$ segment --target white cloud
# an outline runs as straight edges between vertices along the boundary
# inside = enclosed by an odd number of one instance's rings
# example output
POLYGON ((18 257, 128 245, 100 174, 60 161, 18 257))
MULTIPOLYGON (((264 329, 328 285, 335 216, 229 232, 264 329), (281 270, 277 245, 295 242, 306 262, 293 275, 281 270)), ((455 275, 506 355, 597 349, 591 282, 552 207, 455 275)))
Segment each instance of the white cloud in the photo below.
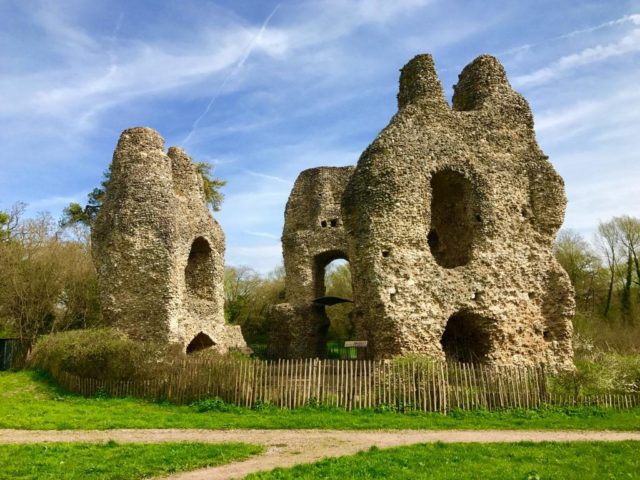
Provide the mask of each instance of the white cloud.
POLYGON ((586 132, 596 135, 614 132, 627 125, 636 126, 640 118, 640 90, 636 87, 636 82, 632 81, 630 85, 622 86, 618 84, 615 88, 605 88, 587 100, 580 100, 575 103, 567 104, 538 113, 535 118, 535 130, 545 141, 551 143, 568 141, 586 132))
POLYGON ((525 87, 539 85, 550 81, 570 71, 580 67, 612 58, 640 51, 640 28, 635 28, 625 35, 619 40, 615 42, 583 49, 579 52, 564 56, 547 66, 534 71, 528 74, 518 76, 513 79, 513 84, 519 87, 525 87))

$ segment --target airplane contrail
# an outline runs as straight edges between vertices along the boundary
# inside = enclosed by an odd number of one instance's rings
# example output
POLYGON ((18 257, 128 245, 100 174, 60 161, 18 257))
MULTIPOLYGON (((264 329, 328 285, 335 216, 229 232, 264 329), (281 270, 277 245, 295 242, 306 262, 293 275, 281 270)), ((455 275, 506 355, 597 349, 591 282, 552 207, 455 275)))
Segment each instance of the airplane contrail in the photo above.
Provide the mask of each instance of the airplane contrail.
POLYGON ((252 52, 258 39, 262 36, 267 27, 269 22, 280 6, 279 2, 265 20, 257 34, 254 37, 249 44, 243 55, 233 69, 226 76, 200 116, 195 120, 190 131, 187 136, 183 139, 182 144, 186 144, 192 137, 196 131, 201 121, 208 113, 217 99, 224 89, 229 80, 238 73, 252 52))

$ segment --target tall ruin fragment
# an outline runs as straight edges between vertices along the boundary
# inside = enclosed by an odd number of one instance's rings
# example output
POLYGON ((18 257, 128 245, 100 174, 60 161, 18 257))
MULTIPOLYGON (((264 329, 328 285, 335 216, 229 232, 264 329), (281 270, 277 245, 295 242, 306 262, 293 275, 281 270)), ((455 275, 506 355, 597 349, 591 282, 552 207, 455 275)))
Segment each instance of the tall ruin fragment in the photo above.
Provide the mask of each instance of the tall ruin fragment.
POLYGON ((97 271, 104 317, 107 322, 135 339, 181 344, 189 352, 211 347, 223 352, 230 347, 244 347, 245 343, 239 327, 226 325, 224 319, 223 275, 224 271, 224 233, 207 208, 202 182, 189 156, 180 148, 172 147, 165 153, 163 138, 154 130, 147 128, 131 128, 122 133, 113 157, 111 176, 104 201, 92 229, 92 252, 97 271))
POLYGON ((531 110, 525 99, 511 88, 502 65, 494 57, 483 55, 464 68, 455 87, 452 106, 448 105, 430 55, 417 55, 401 71, 397 114, 361 156, 355 170, 318 168, 303 172, 296 182, 287 206, 283 243, 289 303, 277 306, 275 319, 287 332, 290 355, 311 357, 321 353, 327 321, 321 308, 310 303, 321 291, 319 272, 336 256, 349 260, 353 279, 353 322, 359 340, 368 340, 369 353, 378 358, 414 353, 435 357, 507 365, 546 364, 554 368, 572 368, 571 324, 574 308, 572 287, 566 274, 552 255, 552 242, 563 221, 566 202, 563 182, 536 142, 531 110), (323 224, 335 220, 335 228, 323 224), (338 208, 336 196, 343 194, 338 208))

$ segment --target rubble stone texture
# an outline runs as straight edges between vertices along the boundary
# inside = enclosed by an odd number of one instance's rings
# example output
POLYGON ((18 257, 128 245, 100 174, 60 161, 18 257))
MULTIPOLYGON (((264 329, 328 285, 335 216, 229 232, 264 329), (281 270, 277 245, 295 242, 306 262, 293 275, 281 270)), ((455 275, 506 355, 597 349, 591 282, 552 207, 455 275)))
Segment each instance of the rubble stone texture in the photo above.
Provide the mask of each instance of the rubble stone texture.
POLYGON ((303 171, 298 177, 288 200, 285 213, 285 223, 282 239, 286 277, 287 304, 276 305, 273 312, 272 341, 274 348, 285 356, 298 357, 323 356, 329 323, 324 307, 313 305, 313 300, 325 295, 324 273, 327 265, 337 259, 348 259, 348 247, 341 215, 341 199, 354 167, 321 167, 303 171))
POLYGON ((111 178, 107 187, 106 197, 92 228, 92 252, 97 271, 104 317, 107 322, 135 339, 181 344, 190 352, 212 347, 224 353, 229 347, 246 347, 239 327, 226 325, 224 319, 223 277, 224 273, 224 234, 207 207, 201 180, 189 156, 180 148, 172 147, 165 153, 163 138, 154 130, 147 128, 131 128, 122 133, 113 157, 111 178))
POLYGON ((551 253, 553 240, 563 221, 566 202, 563 182, 535 141, 532 113, 526 100, 511 88, 502 65, 494 57, 483 55, 464 68, 455 87, 452 107, 447 102, 430 55, 418 55, 401 70, 398 113, 361 156, 354 171, 321 168, 303 172, 294 187, 286 212, 283 242, 289 303, 278 308, 287 319, 294 353, 311 357, 318 351, 309 347, 321 337, 308 340, 306 354, 296 337, 323 333, 327 326, 317 322, 315 331, 299 312, 309 307, 309 299, 319 292, 319 267, 326 259, 341 256, 350 260, 355 304, 352 316, 359 340, 369 340, 369 353, 378 359, 403 354, 425 354, 433 357, 507 365, 543 363, 557 369, 573 369, 572 335, 573 293, 568 277, 551 253), (319 222, 336 218, 338 228, 322 227, 319 222), (344 188, 340 209, 335 196, 344 188))

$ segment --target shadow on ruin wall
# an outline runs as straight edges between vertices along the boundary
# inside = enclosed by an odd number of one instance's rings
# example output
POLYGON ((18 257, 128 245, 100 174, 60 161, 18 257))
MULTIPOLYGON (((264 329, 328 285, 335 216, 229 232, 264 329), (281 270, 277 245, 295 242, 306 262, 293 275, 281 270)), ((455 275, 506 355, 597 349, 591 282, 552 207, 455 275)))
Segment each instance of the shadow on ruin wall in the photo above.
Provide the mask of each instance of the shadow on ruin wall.
POLYGON ((286 357, 324 357, 328 322, 324 309, 313 302, 324 294, 322 277, 326 264, 337 258, 349 259, 352 270, 354 303, 352 318, 358 340, 368 340, 371 357, 382 358, 405 354, 425 354, 433 357, 507 365, 546 364, 555 369, 573 368, 571 317, 574 310, 572 288, 566 275, 552 255, 552 242, 563 221, 566 202, 563 182, 535 140, 532 113, 526 100, 511 88, 502 65, 494 58, 483 54, 462 70, 455 88, 451 107, 447 102, 430 55, 418 55, 401 70, 398 113, 361 156, 356 167, 321 167, 303 171, 296 181, 287 204, 282 238, 288 303, 274 307, 272 342, 286 357))

